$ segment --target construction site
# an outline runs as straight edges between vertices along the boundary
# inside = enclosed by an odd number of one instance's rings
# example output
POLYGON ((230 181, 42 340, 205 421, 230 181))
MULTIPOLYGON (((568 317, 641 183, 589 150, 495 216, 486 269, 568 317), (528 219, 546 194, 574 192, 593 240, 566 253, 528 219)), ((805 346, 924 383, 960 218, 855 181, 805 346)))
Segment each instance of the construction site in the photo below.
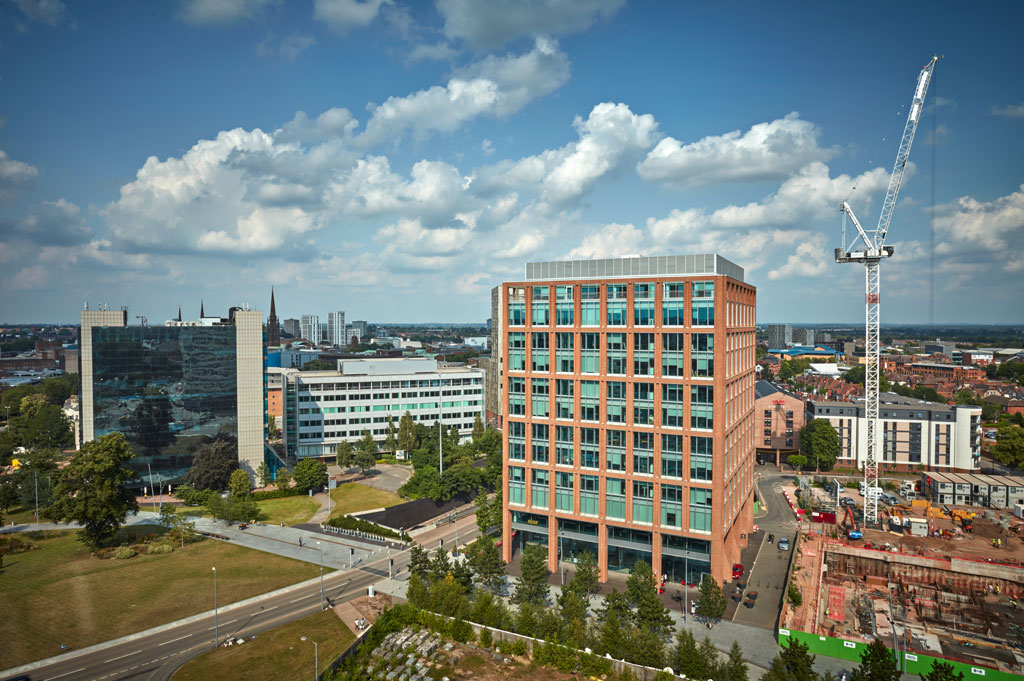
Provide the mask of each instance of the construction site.
POLYGON ((787 601, 780 619, 780 627, 860 643, 878 639, 912 659, 918 654, 960 662, 976 668, 1024 674, 1024 522, 1006 511, 953 508, 919 500, 910 505, 895 504, 880 512, 881 523, 874 529, 862 526, 854 509, 847 505, 833 524, 828 510, 808 517, 798 539, 791 583, 800 590, 799 607, 787 601), (810 522, 812 517, 824 522, 810 522))

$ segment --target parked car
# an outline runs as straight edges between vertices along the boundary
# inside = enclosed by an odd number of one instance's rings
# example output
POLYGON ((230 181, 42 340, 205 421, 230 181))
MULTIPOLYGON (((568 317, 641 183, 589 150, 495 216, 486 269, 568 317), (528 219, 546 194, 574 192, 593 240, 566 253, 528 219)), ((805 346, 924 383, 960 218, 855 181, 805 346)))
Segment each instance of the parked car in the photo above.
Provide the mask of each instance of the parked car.
POLYGON ((739 579, 743 577, 744 571, 744 566, 739 563, 732 565, 732 575, 733 579, 739 579))
POLYGON ((784 551, 788 551, 790 548, 790 541, 788 537, 780 538, 777 544, 779 550, 784 551))
POLYGON ((844 497, 840 500, 840 504, 844 506, 849 506, 854 507, 857 505, 854 499, 850 497, 844 497))

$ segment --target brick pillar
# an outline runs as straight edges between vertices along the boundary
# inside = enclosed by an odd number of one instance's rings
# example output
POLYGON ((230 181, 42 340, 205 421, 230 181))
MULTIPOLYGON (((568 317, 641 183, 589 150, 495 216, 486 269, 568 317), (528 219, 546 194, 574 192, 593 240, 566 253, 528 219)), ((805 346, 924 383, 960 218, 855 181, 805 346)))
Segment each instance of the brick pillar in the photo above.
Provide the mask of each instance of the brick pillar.
POLYGON ((656 531, 652 531, 652 559, 651 563, 652 569, 659 581, 664 571, 661 568, 661 548, 662 550, 661 534, 656 531))
POLYGON ((608 578, 608 528, 606 524, 600 522, 599 526, 597 563, 599 571, 599 581, 606 582, 608 578))
POLYGON ((548 533, 548 570, 556 574, 559 568, 558 557, 558 519, 554 516, 549 516, 548 533))
POLYGON ((503 509, 502 534, 502 558, 505 563, 509 563, 512 559, 513 552, 512 537, 513 530, 511 526, 511 512, 507 506, 503 509))

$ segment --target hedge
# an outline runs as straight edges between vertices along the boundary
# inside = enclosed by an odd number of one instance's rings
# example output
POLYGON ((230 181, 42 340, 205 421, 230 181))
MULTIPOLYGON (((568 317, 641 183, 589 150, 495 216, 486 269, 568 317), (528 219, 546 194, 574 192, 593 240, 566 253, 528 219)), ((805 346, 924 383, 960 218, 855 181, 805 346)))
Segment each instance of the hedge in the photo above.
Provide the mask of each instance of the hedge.
POLYGON ((404 536, 390 529, 362 519, 348 515, 342 516, 330 519, 327 524, 332 527, 378 535, 384 537, 405 540, 407 536, 404 536))
POLYGON ((257 491, 252 493, 253 500, 256 501, 305 495, 309 492, 298 487, 289 487, 289 488, 266 491, 257 491))

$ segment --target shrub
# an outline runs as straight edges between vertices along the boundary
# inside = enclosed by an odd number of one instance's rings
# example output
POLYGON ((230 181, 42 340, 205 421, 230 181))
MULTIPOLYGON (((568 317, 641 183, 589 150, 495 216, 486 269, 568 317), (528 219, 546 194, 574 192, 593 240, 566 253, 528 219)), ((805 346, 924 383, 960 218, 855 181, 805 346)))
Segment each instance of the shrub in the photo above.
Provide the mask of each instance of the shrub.
POLYGON ((493 637, 490 629, 483 628, 481 632, 480 637, 480 645, 486 648, 492 647, 493 643, 493 637))
POLYGON ((125 546, 126 547, 118 547, 113 550, 112 554, 113 558, 118 559, 129 559, 135 556, 136 552, 133 548, 125 546))
POLYGON ((179 499, 187 506, 203 506, 208 500, 210 496, 217 493, 212 490, 198 490, 187 484, 182 484, 175 489, 173 496, 179 499))
POLYGON ((800 606, 802 602, 802 595, 800 589, 794 582, 790 582, 788 588, 788 600, 795 606, 800 606))
POLYGON ((400 534, 390 529, 362 519, 347 515, 331 519, 326 523, 330 526, 348 530, 368 533, 390 538, 408 540, 408 534, 400 534))
POLYGON ((282 498, 296 496, 306 495, 308 493, 298 487, 285 487, 287 488, 273 490, 253 492, 251 496, 254 501, 258 501, 270 499, 282 498))
POLYGON ((168 543, 160 543, 158 544, 150 544, 147 548, 147 553, 152 554, 167 554, 173 552, 174 546, 168 543))
POLYGON ((467 622, 460 618, 451 623, 450 631, 450 635, 453 640, 462 643, 466 643, 475 639, 474 631, 471 625, 467 622))

